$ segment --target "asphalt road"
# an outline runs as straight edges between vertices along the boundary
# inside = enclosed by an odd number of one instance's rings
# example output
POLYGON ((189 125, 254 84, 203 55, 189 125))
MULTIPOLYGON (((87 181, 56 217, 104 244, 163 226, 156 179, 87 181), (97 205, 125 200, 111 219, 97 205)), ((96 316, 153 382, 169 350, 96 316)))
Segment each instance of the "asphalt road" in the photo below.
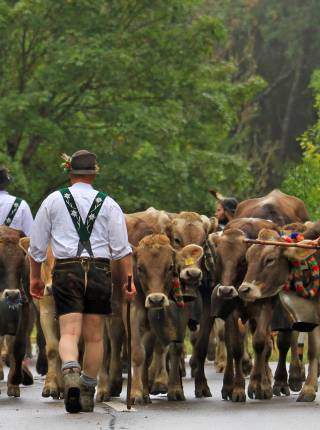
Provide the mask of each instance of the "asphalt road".
MULTIPOLYGON (((248 400, 243 404, 235 404, 221 400, 220 392, 222 381, 222 375, 214 372, 212 364, 207 365, 207 374, 210 386, 214 397, 206 399, 195 399, 193 393, 193 381, 190 377, 184 378, 186 401, 177 403, 168 402, 165 396, 155 396, 151 405, 137 407, 131 412, 120 412, 106 404, 98 404, 93 413, 83 413, 72 415, 66 413, 62 401, 42 398, 41 393, 43 382, 42 378, 36 376, 34 386, 21 387, 21 398, 7 398, 5 381, 0 383, 2 393, 0 397, 0 430, 89 430, 109 430, 130 429, 166 430, 170 429, 179 430, 235 429, 240 430, 256 429, 263 430, 283 429, 288 430, 312 430, 317 428, 320 418, 320 395, 318 395, 316 401, 312 403, 296 403, 297 393, 288 397, 274 398, 268 401, 248 400)), ((111 404, 116 408, 123 406, 119 401, 111 404)), ((124 394, 121 399, 124 403, 124 394)))

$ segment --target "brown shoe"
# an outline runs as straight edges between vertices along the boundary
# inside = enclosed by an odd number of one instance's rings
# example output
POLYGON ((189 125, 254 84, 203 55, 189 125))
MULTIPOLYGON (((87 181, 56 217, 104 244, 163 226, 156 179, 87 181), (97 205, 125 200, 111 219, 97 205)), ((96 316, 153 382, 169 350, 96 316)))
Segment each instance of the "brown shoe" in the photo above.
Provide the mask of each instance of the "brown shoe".
POLYGON ((94 403, 95 387, 93 386, 88 386, 81 383, 80 384, 80 395, 81 411, 84 412, 93 412, 94 407, 94 403))
POLYGON ((72 413, 77 413, 81 411, 80 396, 80 368, 72 368, 66 369, 63 371, 64 391, 64 398, 65 408, 67 412, 72 413))

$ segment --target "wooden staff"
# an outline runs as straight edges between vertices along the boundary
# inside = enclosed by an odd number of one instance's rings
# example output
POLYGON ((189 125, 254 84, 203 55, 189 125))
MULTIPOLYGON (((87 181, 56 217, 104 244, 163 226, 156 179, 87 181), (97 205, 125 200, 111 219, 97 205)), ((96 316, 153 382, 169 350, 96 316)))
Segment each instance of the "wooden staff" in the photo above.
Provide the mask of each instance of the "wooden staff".
POLYGON ((270 245, 288 247, 295 247, 309 249, 320 249, 320 246, 315 244, 305 243, 294 243, 278 241, 273 241, 254 239, 243 239, 244 243, 249 243, 263 245, 270 245))
MULTIPOLYGON (((127 409, 130 410, 131 408, 131 388, 132 382, 131 367, 131 318, 130 320, 131 314, 131 303, 127 301, 127 372, 128 376, 127 381, 127 400, 126 398, 127 409)), ((130 274, 128 277, 128 291, 131 292, 131 287, 132 277, 130 274)))

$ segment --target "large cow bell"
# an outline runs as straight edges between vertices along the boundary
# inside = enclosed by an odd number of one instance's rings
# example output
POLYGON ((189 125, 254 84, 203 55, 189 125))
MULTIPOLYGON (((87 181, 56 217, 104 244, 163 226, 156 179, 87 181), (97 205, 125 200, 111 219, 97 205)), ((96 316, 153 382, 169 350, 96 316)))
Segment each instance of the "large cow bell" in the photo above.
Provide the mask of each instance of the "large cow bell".
POLYGON ((0 302, 0 336, 10 335, 14 336, 16 334, 19 321, 19 314, 20 306, 13 306, 9 303, 7 299, 1 297, 0 302))

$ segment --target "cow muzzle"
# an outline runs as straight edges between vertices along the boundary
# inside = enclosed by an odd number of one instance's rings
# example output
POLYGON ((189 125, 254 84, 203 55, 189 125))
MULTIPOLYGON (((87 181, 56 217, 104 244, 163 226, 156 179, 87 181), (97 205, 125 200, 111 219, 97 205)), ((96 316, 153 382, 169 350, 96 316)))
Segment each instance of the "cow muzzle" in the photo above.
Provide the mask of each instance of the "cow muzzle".
POLYGON ((165 294, 161 293, 152 293, 147 296, 145 302, 145 307, 148 308, 163 308, 167 306, 169 306, 169 302, 168 298, 165 294))
POLYGON ((18 307, 22 304, 22 300, 21 293, 19 289, 17 289, 11 290, 7 289, 3 291, 2 297, 9 307, 13 309, 18 307))
POLYGON ((255 281, 251 282, 243 282, 239 289, 239 294, 240 298, 246 301, 254 301, 258 299, 262 296, 260 288, 256 285, 255 281))
POLYGON ((238 296, 238 293, 235 287, 233 286, 229 286, 219 285, 218 288, 217 292, 217 296, 223 299, 232 299, 238 296))
POLYGON ((202 270, 196 267, 188 267, 190 268, 185 268, 181 270, 180 275, 179 274, 180 279, 188 283, 191 283, 198 284, 201 282, 202 278, 202 270))

